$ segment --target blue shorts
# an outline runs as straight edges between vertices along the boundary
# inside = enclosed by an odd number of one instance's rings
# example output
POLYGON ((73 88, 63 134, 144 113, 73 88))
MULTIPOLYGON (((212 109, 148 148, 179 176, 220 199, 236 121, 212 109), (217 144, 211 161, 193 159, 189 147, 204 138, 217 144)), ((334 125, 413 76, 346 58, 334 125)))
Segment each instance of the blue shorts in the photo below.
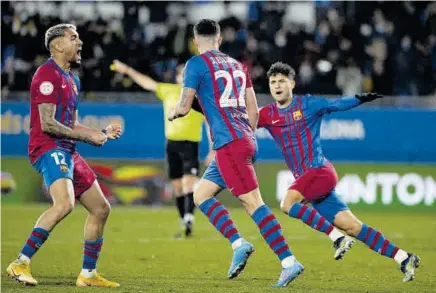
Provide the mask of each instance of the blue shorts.
POLYGON ((57 180, 63 178, 71 179, 73 182, 75 197, 79 197, 90 188, 96 179, 96 175, 83 158, 76 152, 73 154, 57 149, 52 149, 40 156, 32 165, 42 176, 47 189, 57 180))
POLYGON ((74 161, 72 155, 64 151, 57 149, 53 149, 48 151, 39 157, 36 162, 32 165, 34 169, 39 172, 42 176, 45 184, 48 189, 52 183, 61 178, 68 178, 73 180, 74 161))
POLYGON ((213 159, 207 168, 202 177, 202 179, 206 179, 218 185, 223 189, 226 188, 226 185, 222 176, 217 166, 216 159, 213 159))
POLYGON ((331 223, 333 224, 335 218, 337 214, 341 211, 345 210, 349 210, 349 207, 342 200, 337 193, 333 190, 333 191, 329 193, 329 195, 323 198, 316 200, 310 202, 315 209, 325 218, 331 223))
MULTIPOLYGON (((202 179, 206 179, 212 182, 213 182, 222 188, 222 189, 227 188, 227 186, 219 169, 215 157, 211 162, 204 173, 202 177, 202 179)), ((255 149, 254 154, 252 160, 253 160, 253 164, 256 162, 258 153, 258 147, 257 142, 258 141, 254 140, 254 145, 255 149)))

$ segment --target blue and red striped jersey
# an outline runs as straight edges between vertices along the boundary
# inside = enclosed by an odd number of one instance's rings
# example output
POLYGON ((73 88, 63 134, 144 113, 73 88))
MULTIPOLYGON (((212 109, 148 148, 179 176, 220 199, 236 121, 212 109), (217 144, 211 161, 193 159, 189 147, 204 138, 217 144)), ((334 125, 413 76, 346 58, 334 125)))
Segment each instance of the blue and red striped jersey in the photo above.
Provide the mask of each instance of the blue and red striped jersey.
POLYGON ((245 89, 253 86, 249 75, 241 63, 227 55, 217 50, 212 50, 202 54, 191 58, 187 63, 184 72, 184 80, 183 87, 187 87, 195 89, 201 106, 206 119, 210 127, 211 136, 213 144, 213 149, 217 149, 233 141, 246 136, 254 137, 254 132, 249 123, 245 103, 245 89))
POLYGON ((315 168, 323 166, 328 162, 322 151, 320 133, 321 123, 323 115, 331 112, 348 110, 360 104, 360 100, 353 96, 331 99, 306 95, 304 96, 294 96, 290 105, 285 108, 278 108, 276 103, 270 104, 260 109, 258 127, 265 127, 272 136, 276 144, 284 156, 287 165, 296 179, 310 168, 315 168))
POLYGON ((70 153, 74 153, 76 144, 73 140, 54 136, 43 132, 41 126, 38 104, 46 103, 55 104, 56 108, 55 119, 62 124, 71 128, 73 125, 76 111, 79 99, 80 85, 80 79, 73 73, 64 71, 51 59, 39 67, 35 73, 32 79, 30 91, 30 129, 28 149, 29 156, 31 163, 34 163, 41 155, 49 150, 57 148, 61 149, 70 153))

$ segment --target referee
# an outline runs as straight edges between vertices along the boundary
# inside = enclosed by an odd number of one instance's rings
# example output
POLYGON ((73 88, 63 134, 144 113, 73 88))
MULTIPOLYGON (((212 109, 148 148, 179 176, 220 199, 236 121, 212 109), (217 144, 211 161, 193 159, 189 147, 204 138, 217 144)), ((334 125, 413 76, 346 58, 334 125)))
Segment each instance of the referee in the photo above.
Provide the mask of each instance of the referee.
MULTIPOLYGON (((154 92, 159 99, 163 102, 164 112, 165 134, 167 139, 166 148, 166 155, 168 175, 175 193, 176 203, 181 220, 181 223, 186 237, 190 236, 192 232, 193 216, 195 205, 193 199, 193 188, 198 179, 199 171, 199 145, 202 135, 202 131, 203 115, 195 111, 191 111, 184 117, 171 122, 168 121, 167 116, 168 110, 175 107, 180 96, 183 79, 184 64, 178 65, 176 69, 176 78, 177 84, 165 83, 160 83, 128 66, 118 60, 114 60, 111 69, 120 73, 127 75, 140 86, 146 90, 154 92)), ((181 233, 177 233, 176 237, 181 237, 181 233)))

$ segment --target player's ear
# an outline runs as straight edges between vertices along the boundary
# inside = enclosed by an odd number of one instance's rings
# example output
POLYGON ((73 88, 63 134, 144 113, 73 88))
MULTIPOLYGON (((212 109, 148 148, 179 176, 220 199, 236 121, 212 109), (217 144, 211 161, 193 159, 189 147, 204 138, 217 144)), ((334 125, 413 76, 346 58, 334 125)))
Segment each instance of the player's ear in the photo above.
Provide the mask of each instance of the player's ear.
POLYGON ((295 81, 296 80, 292 79, 290 81, 291 90, 293 90, 295 86, 295 81))
POLYGON ((63 52, 63 48, 60 38, 59 38, 57 39, 56 39, 52 41, 52 45, 56 52, 57 51, 62 53, 63 52))
POLYGON ((222 42, 222 38, 220 35, 218 38, 218 45, 220 46, 222 42))

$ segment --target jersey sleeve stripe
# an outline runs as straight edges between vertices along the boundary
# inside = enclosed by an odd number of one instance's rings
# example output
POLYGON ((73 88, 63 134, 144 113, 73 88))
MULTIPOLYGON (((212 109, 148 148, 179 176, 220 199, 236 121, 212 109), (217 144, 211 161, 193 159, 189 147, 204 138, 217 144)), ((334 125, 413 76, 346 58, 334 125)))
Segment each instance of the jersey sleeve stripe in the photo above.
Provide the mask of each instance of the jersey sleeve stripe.
POLYGON ((205 62, 208 68, 211 75, 211 79, 213 84, 215 101, 216 105, 218 108, 223 120, 225 123, 231 135, 234 140, 238 139, 237 135, 230 122, 227 116, 224 111, 220 106, 219 102, 220 96, 220 94, 217 82, 214 75, 215 69, 212 63, 207 55, 203 54, 201 56, 202 58, 205 62))

